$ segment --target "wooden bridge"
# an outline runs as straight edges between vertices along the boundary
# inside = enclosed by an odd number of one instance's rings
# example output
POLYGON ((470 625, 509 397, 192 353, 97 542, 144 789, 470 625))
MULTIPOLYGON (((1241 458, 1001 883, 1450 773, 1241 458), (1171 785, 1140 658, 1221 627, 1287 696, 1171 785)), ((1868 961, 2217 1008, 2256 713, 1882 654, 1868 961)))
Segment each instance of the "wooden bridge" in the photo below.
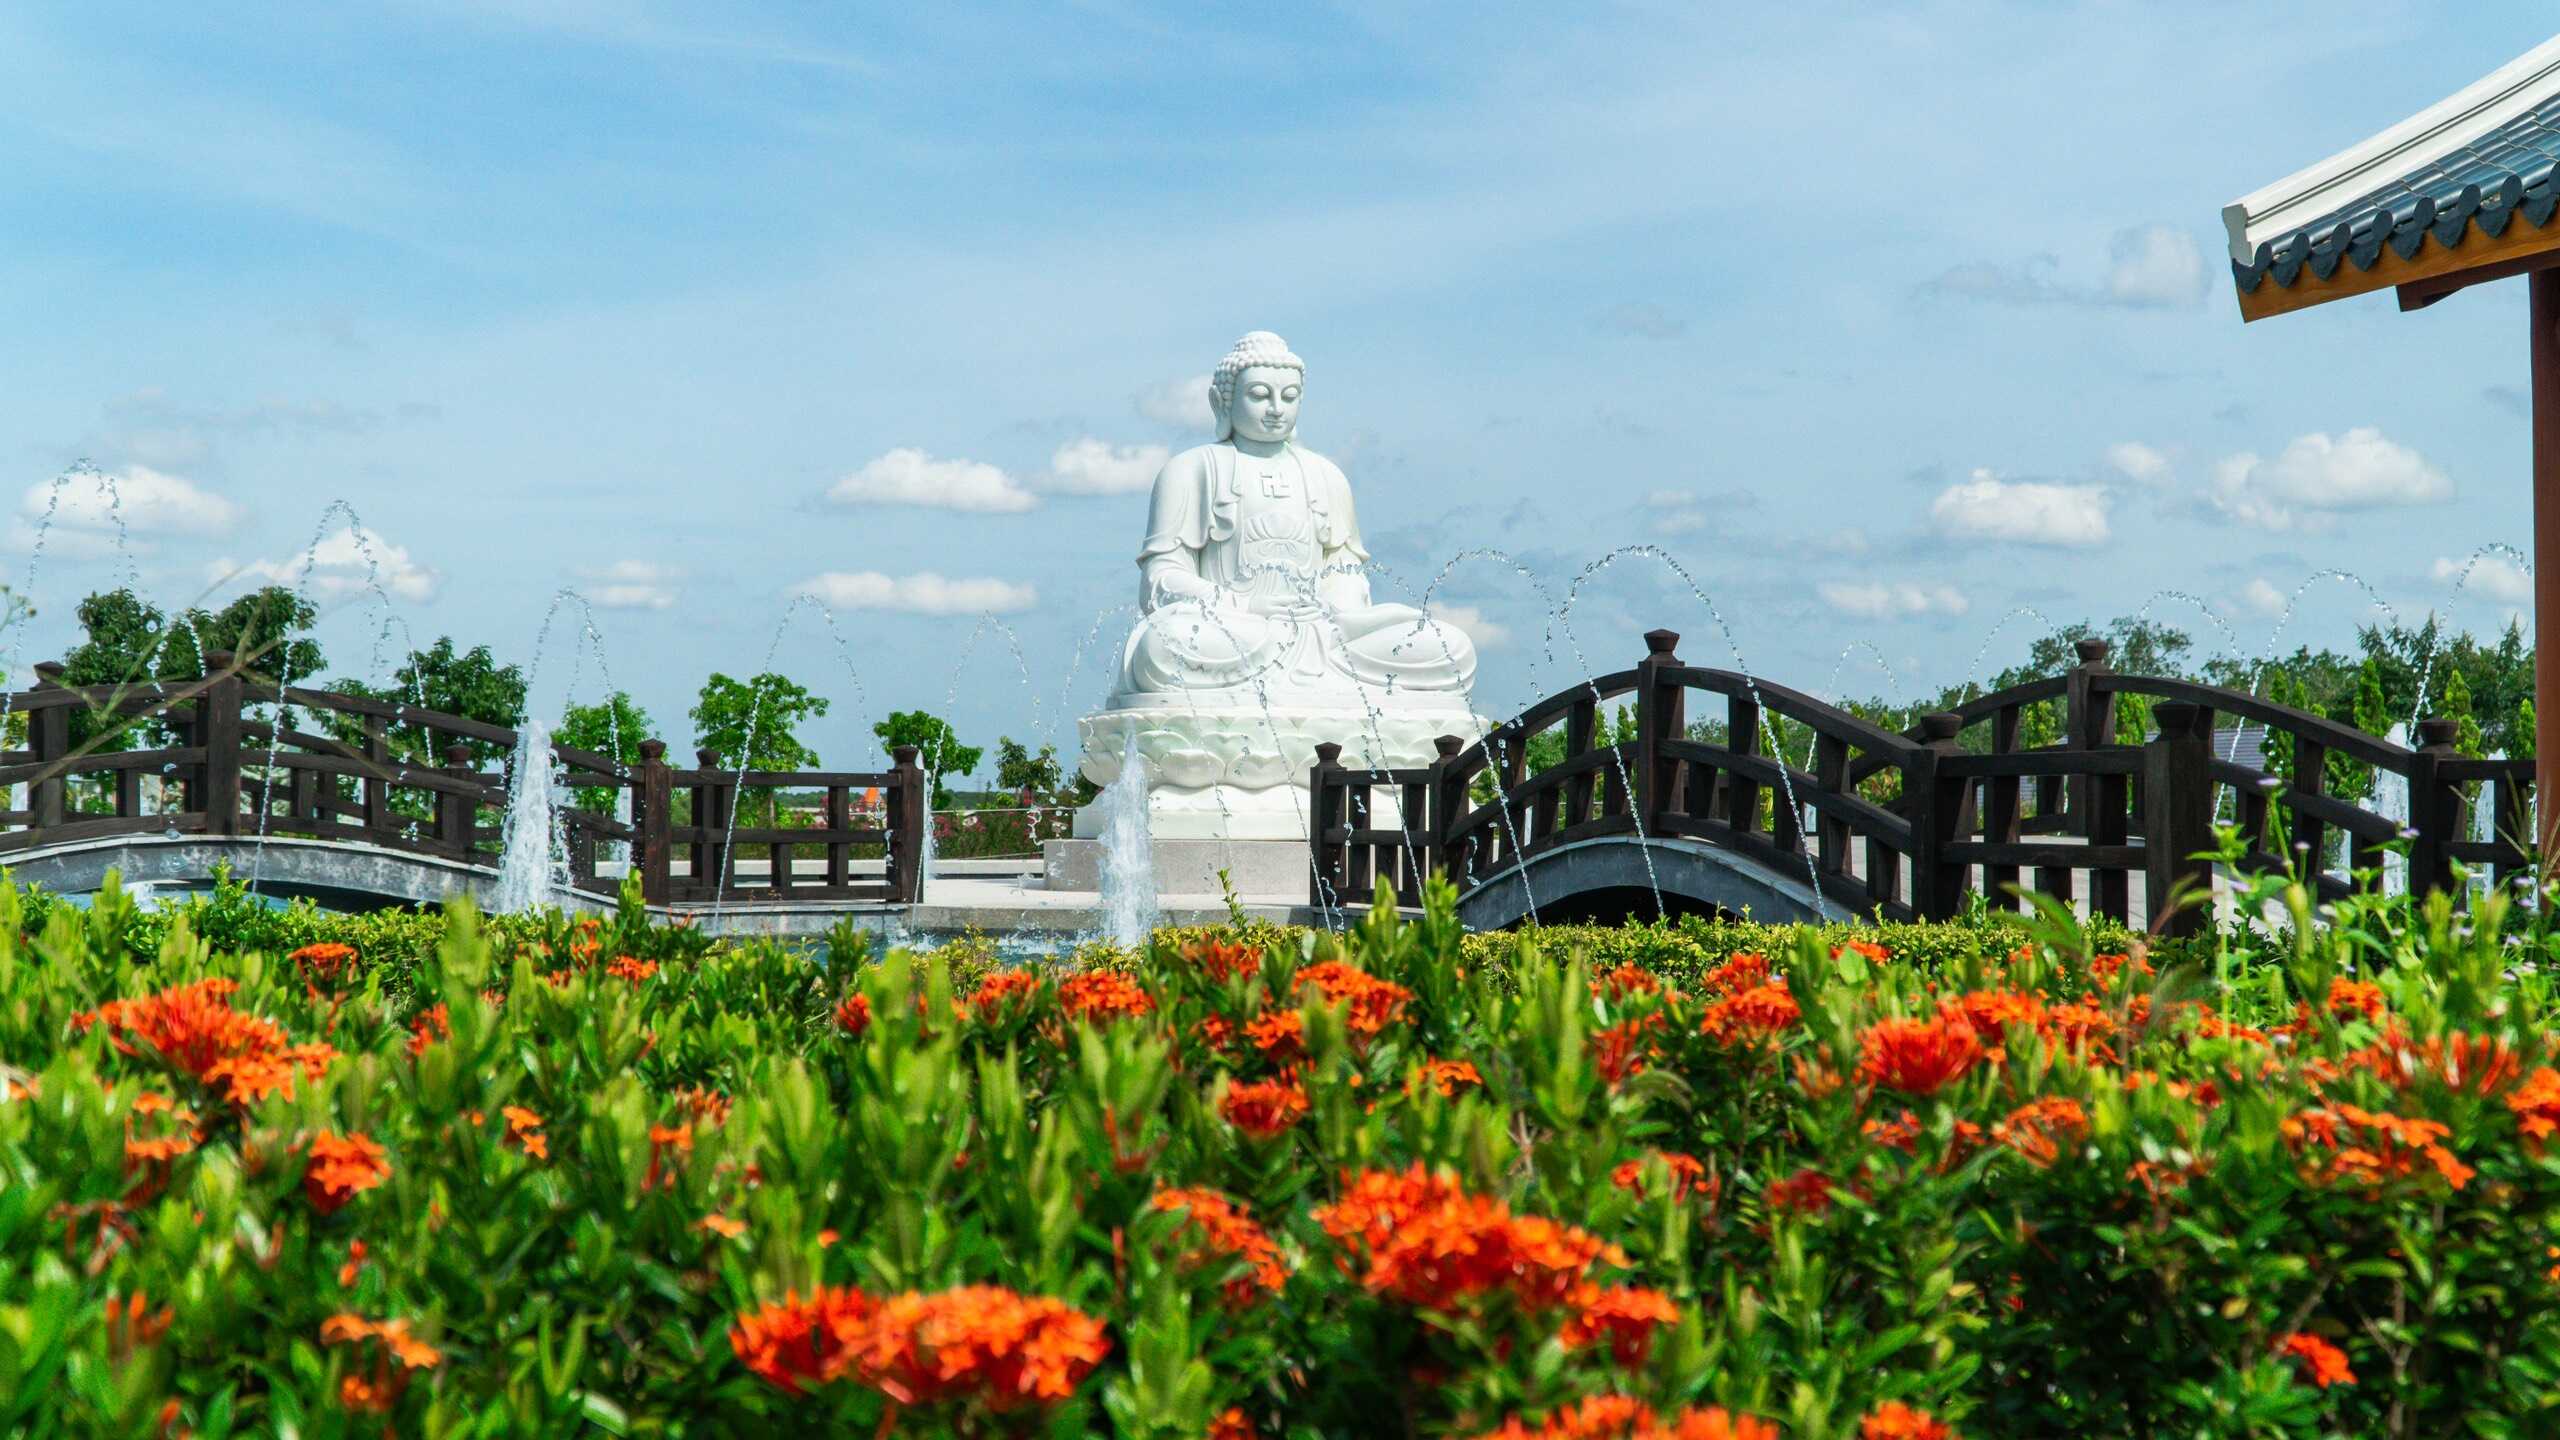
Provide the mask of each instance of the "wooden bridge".
POLYGON ((1382 879, 1410 897, 1430 870, 1443 869, 1461 886, 1461 918, 1477 929, 1537 918, 1651 917, 1657 908, 1746 910, 1768 920, 1870 915, 1897 920, 1956 916, 1979 894, 1995 909, 2025 908, 2022 889, 2170 934, 2208 923, 2212 862, 2217 823, 2235 825, 2250 844, 2243 871, 2304 870, 2325 900, 2345 895, 2393 844, 2406 843, 2408 884, 2421 892, 2454 885, 2456 863, 2504 881, 2526 869, 2534 761, 2459 757, 2453 720, 2421 719, 2415 749, 2238 690, 2109 670, 2105 642, 2084 639, 2068 672, 1983 696, 1898 732, 1766 679, 1682 664, 1674 632, 1653 631, 1635 667, 1586 680, 1531 707, 1474 743, 1443 736, 1435 764, 1414 770, 1368 771, 1342 766, 1340 746, 1321 746, 1312 773, 1312 904, 1362 902, 1382 879), (2328 794, 2331 755, 2406 782, 2406 822, 2328 794), (2217 746, 2217 718, 2229 716, 2290 740, 2291 762, 2281 775, 2250 767, 2217 746), (2154 733, 2119 738, 2119 699, 2146 700, 2154 733), (1721 700, 1722 736, 1690 729, 1692 692, 1721 700), (1633 705, 1635 738, 1604 744, 1603 714, 1613 705, 1633 705), (1530 741, 1560 729, 1561 759, 1530 774, 1530 741), (2494 835, 2471 836, 2469 796, 2488 794, 2494 835), (1803 736, 1804 754, 1779 753, 1780 734, 1803 736), (2325 864, 2338 834, 2344 874, 2325 864))
MULTIPOLYGON (((201 681, 64 687, 61 664, 36 665, 37 687, 5 696, 6 714, 25 717, 26 748, 0 751, 0 794, 24 787, 25 808, 0 810, 0 864, 121 841, 212 842, 211 847, 320 841, 349 868, 389 854, 412 861, 404 895, 455 876, 491 877, 500 855, 509 778, 504 767, 481 769, 474 755, 514 755, 517 730, 417 706, 265 682, 247 675, 234 653, 211 652, 201 681), (72 741, 74 717, 93 735, 172 737, 174 745, 133 749, 72 741)), ((920 895, 929 789, 913 747, 900 747, 888 772, 745 771, 723 768, 709 750, 688 770, 666 765, 663 741, 641 741, 636 764, 555 742, 556 787, 629 796, 629 805, 559 807, 572 892, 610 899, 624 871, 636 871, 652 905, 714 904, 737 909, 830 902, 912 905, 920 895), (740 790, 823 791, 815 828, 737 824, 740 790), (857 808, 868 791, 879 795, 877 812, 857 808)))

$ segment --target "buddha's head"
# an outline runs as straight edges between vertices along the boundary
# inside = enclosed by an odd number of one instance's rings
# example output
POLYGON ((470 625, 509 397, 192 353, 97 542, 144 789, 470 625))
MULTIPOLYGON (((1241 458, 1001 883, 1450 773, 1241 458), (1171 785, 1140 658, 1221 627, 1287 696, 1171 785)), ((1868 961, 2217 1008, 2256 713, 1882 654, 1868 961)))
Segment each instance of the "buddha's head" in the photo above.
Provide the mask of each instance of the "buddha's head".
POLYGON ((1240 338, 1214 369, 1210 384, 1210 397, 1219 440, 1233 438, 1274 443, 1287 441, 1294 431, 1304 379, 1304 363, 1276 333, 1256 330, 1240 338))

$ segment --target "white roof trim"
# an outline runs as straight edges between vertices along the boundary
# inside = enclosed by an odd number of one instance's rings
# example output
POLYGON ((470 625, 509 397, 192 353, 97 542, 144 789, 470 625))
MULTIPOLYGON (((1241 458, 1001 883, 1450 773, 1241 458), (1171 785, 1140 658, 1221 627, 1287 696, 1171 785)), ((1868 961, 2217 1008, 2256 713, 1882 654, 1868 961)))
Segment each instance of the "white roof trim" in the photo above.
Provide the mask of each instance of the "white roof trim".
POLYGON ((2370 138, 2227 205, 2223 211, 2232 257, 2243 264, 2252 261, 2260 242, 2276 240, 2374 190, 2393 177, 2420 168, 2512 120, 2560 92, 2560 36, 2554 37, 2456 94, 2370 138))

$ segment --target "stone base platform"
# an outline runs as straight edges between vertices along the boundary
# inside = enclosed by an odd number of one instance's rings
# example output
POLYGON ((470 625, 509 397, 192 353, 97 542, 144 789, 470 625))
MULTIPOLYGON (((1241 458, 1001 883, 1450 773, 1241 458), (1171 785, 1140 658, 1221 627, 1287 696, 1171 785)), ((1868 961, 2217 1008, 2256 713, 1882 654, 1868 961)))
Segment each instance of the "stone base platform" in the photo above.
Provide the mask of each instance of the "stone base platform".
MULTIPOLYGON (((1189 839, 1158 836, 1151 844, 1159 895, 1221 895, 1218 870, 1227 869, 1231 886, 1240 898, 1263 903, 1302 903, 1309 894, 1311 855, 1306 841, 1189 839)), ((1104 859, 1104 843, 1093 838, 1044 841, 1044 889, 1050 892, 1099 894, 1104 859)))

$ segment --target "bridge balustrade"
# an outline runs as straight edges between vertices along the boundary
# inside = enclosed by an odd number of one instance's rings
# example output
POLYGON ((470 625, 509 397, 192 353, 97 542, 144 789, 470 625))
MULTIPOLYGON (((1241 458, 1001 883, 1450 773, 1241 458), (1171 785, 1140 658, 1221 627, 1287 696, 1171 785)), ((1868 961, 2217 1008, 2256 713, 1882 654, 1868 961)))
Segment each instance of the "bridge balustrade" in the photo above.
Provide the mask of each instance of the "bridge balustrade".
MULTIPOLYGON (((227 839, 287 836, 337 840, 493 868, 500 857, 517 730, 413 705, 266 681, 251 674, 235 653, 214 651, 202 680, 66 687, 60 663, 36 665, 37 687, 0 697, 6 714, 23 717, 26 747, 0 751, 0 794, 25 793, 24 808, 0 810, 0 856, 58 844, 149 835, 227 839), (120 750, 138 732, 177 743, 120 750), (97 786, 96 811, 77 804, 84 782, 97 786), (75 717, 87 738, 73 741, 75 717)), ((748 904, 836 900, 911 903, 921 897, 927 790, 915 747, 898 747, 890 771, 736 771, 705 750, 693 770, 668 767, 662 740, 641 741, 636 765, 554 741, 555 790, 578 798, 556 809, 572 889, 605 896, 619 887, 610 852, 624 849, 650 903, 721 900, 748 904), (739 825, 740 791, 821 790, 817 826, 739 825), (762 854, 764 876, 741 875, 740 859, 762 854), (855 805, 870 790, 883 797, 876 819, 855 805), (857 866, 856 851, 877 851, 881 867, 857 866), (628 820, 611 797, 628 793, 628 820), (679 824, 678 791, 689 801, 679 824), (815 869, 798 858, 815 849, 815 869)))
POLYGON ((1854 913, 1898 920, 1954 917, 1980 897, 1995 909, 2025 908, 2030 890, 2124 923, 2138 888, 2152 928, 2182 934, 2205 925, 2219 824, 2233 825, 2246 842, 2243 873, 2300 872, 2322 900, 2345 896, 2392 844, 2406 842, 2408 883, 2421 893, 2454 887, 2457 864, 2504 882, 2527 870, 2533 761, 2469 759, 2454 753, 2454 721, 2420 720, 2414 749, 2235 689, 2111 671, 2105 641, 2079 641, 2073 668, 1930 714, 1898 732, 1767 679, 1681 664, 1674 632, 1653 631, 1636 667, 1587 680, 1490 729, 1475 743, 1443 736, 1432 766, 1387 772, 1343 765, 1341 746, 1320 745, 1312 772, 1312 904, 1335 906, 1384 880, 1409 897, 1435 868, 1469 892, 1567 846, 1598 840, 1703 842, 1854 913), (2406 822, 2326 793, 2332 754, 2406 784, 2406 822), (2263 726, 2291 755, 2275 774, 2220 752, 2221 717, 2263 726), (2120 700, 2134 696, 2153 727, 2137 744, 2117 739, 2120 700), (1689 725, 1692 692, 1721 700, 1722 735, 1689 725), (2487 839, 2470 834, 2471 797, 2485 793, 2495 822, 2487 839), (1611 704, 1633 705, 1634 737, 1614 739, 1611 704), (1556 758, 1531 774, 1531 744, 1552 733, 1556 758), (2343 874, 2326 864, 2332 832, 2345 836, 2343 874), (1781 753, 1782 721, 1802 737, 1802 756, 1781 753))

